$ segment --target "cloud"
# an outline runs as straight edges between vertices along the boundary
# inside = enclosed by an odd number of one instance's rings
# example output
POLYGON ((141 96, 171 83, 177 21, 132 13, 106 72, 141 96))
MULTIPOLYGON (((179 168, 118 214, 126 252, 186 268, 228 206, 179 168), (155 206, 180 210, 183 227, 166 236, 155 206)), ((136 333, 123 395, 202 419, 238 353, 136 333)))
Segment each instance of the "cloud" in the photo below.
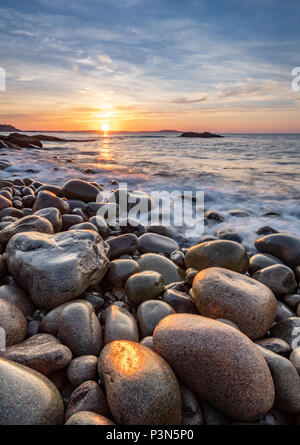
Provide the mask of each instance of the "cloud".
POLYGON ((180 104, 191 104, 204 102, 208 100, 208 94, 203 94, 203 95, 197 98, 193 98, 181 97, 173 100, 169 103, 180 104))

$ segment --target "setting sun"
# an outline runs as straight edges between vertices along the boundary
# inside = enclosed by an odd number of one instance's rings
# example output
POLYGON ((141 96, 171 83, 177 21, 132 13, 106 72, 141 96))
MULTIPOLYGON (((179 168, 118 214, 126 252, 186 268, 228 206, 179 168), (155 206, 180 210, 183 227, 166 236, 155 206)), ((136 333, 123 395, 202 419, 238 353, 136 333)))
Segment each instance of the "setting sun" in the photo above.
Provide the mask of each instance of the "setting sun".
POLYGON ((107 123, 103 123, 101 127, 102 131, 106 132, 110 130, 110 125, 107 123))

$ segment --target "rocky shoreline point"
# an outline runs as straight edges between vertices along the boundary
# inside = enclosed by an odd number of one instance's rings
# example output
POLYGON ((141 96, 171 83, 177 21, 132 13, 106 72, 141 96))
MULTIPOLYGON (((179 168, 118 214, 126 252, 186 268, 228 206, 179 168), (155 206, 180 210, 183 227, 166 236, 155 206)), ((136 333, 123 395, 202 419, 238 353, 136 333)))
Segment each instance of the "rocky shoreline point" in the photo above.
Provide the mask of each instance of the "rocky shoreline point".
MULTIPOLYGON (((129 218, 113 225, 96 213, 104 206, 117 206, 121 190, 113 190, 114 204, 101 201, 102 185, 77 179, 70 180, 61 187, 26 178, 0 181, 0 327, 6 331, 6 349, 0 352, 0 424, 95 425, 139 425, 300 424, 300 239, 290 234, 280 233, 268 226, 261 228, 252 253, 246 251, 239 235, 228 228, 225 232, 217 228, 224 217, 210 209, 204 217, 216 228, 216 237, 203 236, 188 248, 182 238, 168 227, 138 224, 129 218)), ((242 210, 231 210, 241 217, 246 213, 242 210)))
POLYGON ((19 133, 11 133, 10 135, 6 136, 0 134, 0 149, 7 148, 19 149, 24 148, 43 148, 42 141, 55 142, 86 142, 94 140, 94 139, 79 140, 75 139, 68 139, 60 138, 53 136, 39 134, 35 135, 31 135, 31 136, 19 133))

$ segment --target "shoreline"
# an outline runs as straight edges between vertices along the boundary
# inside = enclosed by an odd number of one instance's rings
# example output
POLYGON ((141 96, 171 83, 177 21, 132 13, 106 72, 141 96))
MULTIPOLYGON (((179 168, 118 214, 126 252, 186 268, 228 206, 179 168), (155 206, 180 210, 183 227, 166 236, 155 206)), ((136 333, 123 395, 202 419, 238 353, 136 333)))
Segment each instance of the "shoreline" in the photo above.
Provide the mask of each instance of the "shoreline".
MULTIPOLYGON (((300 339, 290 328, 300 326, 300 239, 289 234, 276 233, 270 226, 262 228, 249 255, 236 232, 221 230, 218 238, 205 235, 186 247, 182 238, 169 227, 162 225, 147 225, 124 216, 113 224, 107 219, 112 206, 120 212, 123 192, 128 204, 139 203, 154 211, 151 197, 138 191, 120 190, 117 181, 108 189, 99 184, 75 179, 67 181, 62 187, 28 179, 0 182, 0 325, 6 332, 6 350, 0 353, 0 370, 4 383, 0 389, 0 397, 6 413, 1 423, 37 424, 160 425, 199 425, 210 423, 210 413, 223 419, 222 424, 247 423, 270 424, 297 423, 300 401, 299 353, 300 339), (29 409, 28 403, 34 388, 37 404, 29 409), (287 379, 276 369, 284 369, 293 377, 287 379), (280 407, 273 408, 275 393, 280 407)), ((210 211, 204 217, 217 226, 222 220, 222 214, 210 211)))

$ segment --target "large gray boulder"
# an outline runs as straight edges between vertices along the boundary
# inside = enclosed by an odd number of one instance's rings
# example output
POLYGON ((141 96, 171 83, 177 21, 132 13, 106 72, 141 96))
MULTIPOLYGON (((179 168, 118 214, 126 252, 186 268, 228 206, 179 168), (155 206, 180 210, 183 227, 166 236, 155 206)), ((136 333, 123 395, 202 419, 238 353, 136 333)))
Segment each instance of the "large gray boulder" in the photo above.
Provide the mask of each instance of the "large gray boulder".
POLYGON ((81 230, 73 230, 52 235, 42 234, 36 232, 22 233, 14 236, 7 245, 6 253, 8 270, 22 287, 27 290, 33 302, 40 308, 50 310, 66 302, 74 299, 85 291, 90 286, 98 284, 104 276, 109 265, 104 249, 101 237, 95 231, 81 230))
POLYGON ((64 417, 64 405, 60 393, 51 381, 39 373, 25 366, 0 358, 0 425, 62 425, 64 417))

